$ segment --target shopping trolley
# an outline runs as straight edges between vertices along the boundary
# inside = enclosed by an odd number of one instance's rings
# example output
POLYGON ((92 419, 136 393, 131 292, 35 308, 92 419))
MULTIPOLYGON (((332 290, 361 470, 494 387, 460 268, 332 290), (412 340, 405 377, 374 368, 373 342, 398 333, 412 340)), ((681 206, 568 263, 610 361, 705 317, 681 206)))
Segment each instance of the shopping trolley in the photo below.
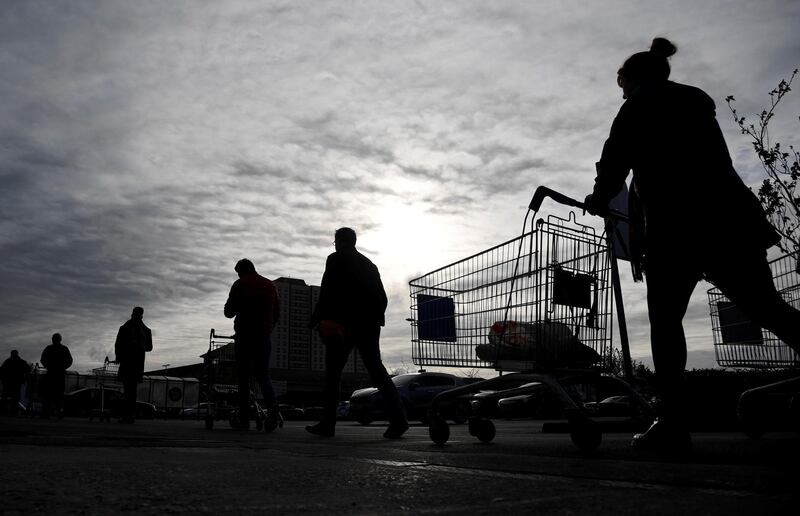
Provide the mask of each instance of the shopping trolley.
MULTIPOLYGON (((236 427, 240 419, 238 412, 238 386, 235 350, 234 345, 235 335, 218 335, 212 327, 210 331, 208 352, 203 356, 204 360, 203 382, 207 391, 207 412, 204 419, 206 428, 213 429, 215 421, 227 419, 232 427, 236 427)), ((278 427, 283 427, 283 419, 279 412, 272 418, 267 418, 267 412, 256 399, 255 392, 256 386, 250 377, 250 409, 251 413, 247 415, 247 419, 254 419, 258 431, 264 430, 269 433, 273 431, 278 427)))
MULTIPOLYGON (((422 366, 490 368, 500 371, 501 376, 440 393, 433 401, 430 411, 429 435, 436 444, 443 444, 450 438, 449 426, 442 416, 442 406, 481 391, 484 401, 549 390, 563 407, 572 440, 581 450, 592 450, 600 444, 602 437, 601 427, 592 417, 581 396, 587 385, 616 389, 628 396, 640 426, 645 426, 653 416, 647 401, 627 383, 606 373, 612 366, 613 295, 617 304, 620 339, 626 377, 631 381, 632 371, 616 260, 610 238, 623 215, 617 212, 609 213, 605 231, 600 234, 592 227, 578 223, 574 211, 566 219, 553 215, 536 220, 536 214, 546 196, 569 207, 583 208, 583 203, 541 186, 532 199, 521 236, 441 268, 410 281, 413 363, 422 366), (527 220, 532 211, 531 228, 527 230, 527 220)), ((489 442, 495 438, 495 428, 490 418, 474 414, 469 420, 469 432, 483 442, 489 442)))
MULTIPOLYGON (((747 316, 716 287, 712 287, 708 291, 713 340, 717 364, 726 367, 792 371, 800 369, 800 356, 774 334, 750 321, 747 316)), ((788 415, 796 425, 800 420, 800 376, 748 390, 741 394, 737 408, 737 415, 744 431, 751 437, 761 436, 776 416, 788 415)), ((791 252, 768 262, 776 288, 784 300, 794 308, 800 309, 800 276, 797 265, 798 256, 791 252)))
POLYGON ((111 360, 107 356, 102 367, 96 368, 92 370, 96 380, 96 384, 99 389, 99 407, 91 409, 89 413, 89 421, 91 421, 96 417, 101 421, 110 422, 112 413, 111 409, 107 407, 106 392, 109 391, 115 393, 120 393, 121 385, 118 379, 119 363, 111 360))

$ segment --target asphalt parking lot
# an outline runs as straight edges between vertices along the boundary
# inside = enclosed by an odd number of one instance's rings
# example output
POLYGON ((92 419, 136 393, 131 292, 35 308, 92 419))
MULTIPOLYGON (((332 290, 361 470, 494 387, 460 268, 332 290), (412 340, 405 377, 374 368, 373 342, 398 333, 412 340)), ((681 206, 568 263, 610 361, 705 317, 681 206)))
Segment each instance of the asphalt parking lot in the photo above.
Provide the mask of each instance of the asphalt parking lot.
POLYGON ((0 514, 244 514, 498 514, 788 514, 798 505, 800 435, 777 432, 756 440, 734 433, 694 434, 694 451, 684 456, 637 452, 629 447, 630 433, 605 434, 600 448, 586 455, 573 446, 568 434, 540 432, 542 423, 527 421, 497 421, 497 437, 487 445, 470 436, 465 425, 453 426, 450 442, 439 447, 429 440, 427 427, 413 426, 402 440, 382 439, 383 425, 362 426, 348 421, 339 424, 335 438, 321 438, 305 433, 305 422, 291 421, 274 433, 234 431, 223 424, 207 431, 201 421, 153 420, 124 425, 79 419, 47 420, 0 417, 0 514))

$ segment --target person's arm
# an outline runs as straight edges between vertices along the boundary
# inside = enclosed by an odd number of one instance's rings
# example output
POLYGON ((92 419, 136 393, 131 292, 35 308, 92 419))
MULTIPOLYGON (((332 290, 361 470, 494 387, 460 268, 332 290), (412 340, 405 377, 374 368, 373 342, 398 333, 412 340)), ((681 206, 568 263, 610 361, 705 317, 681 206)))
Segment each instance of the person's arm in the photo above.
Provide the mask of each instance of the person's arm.
POLYGON ((73 359, 71 353, 68 348, 65 347, 65 355, 64 366, 65 364, 64 370, 68 369, 73 363, 73 359))
POLYGON ((115 362, 119 363, 123 358, 125 351, 125 334, 126 326, 124 325, 119 328, 117 336, 115 342, 115 362))
POLYGON ((332 286, 332 277, 335 273, 333 264, 334 260, 332 259, 333 255, 329 255, 327 259, 324 273, 321 281, 320 290, 320 294, 316 305, 315 305, 310 324, 312 328, 318 325, 320 321, 326 318, 329 312, 328 305, 329 301, 328 300, 332 286))
POLYGON ((585 200, 587 211, 594 214, 601 214, 607 210, 609 202, 617 195, 622 188, 631 169, 632 156, 633 152, 631 138, 631 117, 624 105, 613 122, 609 136, 604 145, 600 160, 596 164, 596 176, 593 191, 585 200))
POLYGON ((226 318, 234 318, 238 314, 240 309, 239 304, 239 285, 240 283, 238 279, 232 286, 227 300, 224 307, 224 314, 226 318))

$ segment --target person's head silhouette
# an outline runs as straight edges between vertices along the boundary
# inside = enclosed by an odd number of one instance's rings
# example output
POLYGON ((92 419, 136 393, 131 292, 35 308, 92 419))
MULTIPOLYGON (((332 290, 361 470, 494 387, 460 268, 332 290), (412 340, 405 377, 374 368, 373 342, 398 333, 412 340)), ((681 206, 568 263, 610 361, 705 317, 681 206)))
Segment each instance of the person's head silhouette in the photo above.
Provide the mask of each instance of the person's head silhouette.
POLYGON ((356 241, 357 239, 355 231, 351 228, 347 227, 343 227, 336 230, 334 244, 337 251, 355 250, 356 241))
POLYGON ((62 341, 62 336, 59 334, 61 333, 54 333, 52 336, 52 343, 55 344, 60 344, 62 341))
POLYGON ((257 273, 254 264, 250 260, 245 258, 238 261, 235 266, 234 270, 238 273, 239 277, 250 274, 257 273))
POLYGON ((144 309, 138 306, 133 308, 131 316, 134 319, 142 319, 143 317, 144 309))
POLYGON ((635 53, 629 57, 618 71, 617 83, 623 90, 623 97, 628 98, 643 84, 668 80, 671 71, 668 58, 676 53, 677 49, 674 44, 664 38, 654 38, 649 51, 635 53))

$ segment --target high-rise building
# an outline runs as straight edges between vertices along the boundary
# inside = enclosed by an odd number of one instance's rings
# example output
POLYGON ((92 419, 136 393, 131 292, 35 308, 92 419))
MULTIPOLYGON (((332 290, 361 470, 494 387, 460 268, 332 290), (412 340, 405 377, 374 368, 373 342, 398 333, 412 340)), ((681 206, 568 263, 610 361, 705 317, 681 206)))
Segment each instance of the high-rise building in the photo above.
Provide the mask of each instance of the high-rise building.
MULTIPOLYGON (((281 308, 280 318, 272 335, 272 344, 271 367, 279 369, 317 371, 321 372, 325 370, 325 348, 317 332, 310 328, 311 315, 319 297, 320 287, 306 284, 304 280, 300 279, 281 277, 274 281, 277 290, 281 308)), ((344 368, 344 373, 367 374, 365 369, 355 349, 344 368)))

